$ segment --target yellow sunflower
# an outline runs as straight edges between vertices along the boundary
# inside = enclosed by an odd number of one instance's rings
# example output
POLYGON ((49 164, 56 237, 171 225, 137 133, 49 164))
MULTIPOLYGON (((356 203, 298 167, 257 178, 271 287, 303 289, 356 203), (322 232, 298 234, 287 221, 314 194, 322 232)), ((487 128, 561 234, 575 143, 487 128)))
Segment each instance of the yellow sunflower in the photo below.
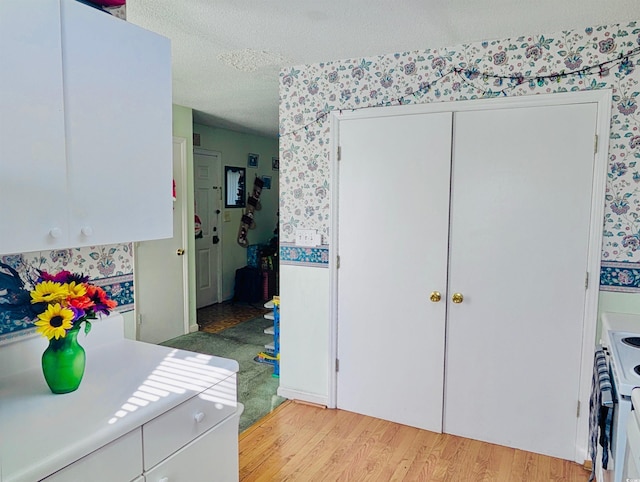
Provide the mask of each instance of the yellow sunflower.
POLYGON ((85 296, 87 292, 87 290, 84 284, 73 282, 63 285, 67 287, 69 298, 72 299, 79 298, 85 296))
POLYGON ((42 281, 36 285, 34 289, 31 292, 31 303, 45 302, 48 303, 65 299, 69 294, 68 288, 60 283, 51 281, 42 281))
POLYGON ((38 326, 37 331, 50 340, 54 337, 57 339, 65 337, 68 329, 72 328, 72 322, 74 317, 74 313, 71 309, 65 308, 58 303, 48 305, 46 311, 38 315, 39 320, 34 323, 38 326))

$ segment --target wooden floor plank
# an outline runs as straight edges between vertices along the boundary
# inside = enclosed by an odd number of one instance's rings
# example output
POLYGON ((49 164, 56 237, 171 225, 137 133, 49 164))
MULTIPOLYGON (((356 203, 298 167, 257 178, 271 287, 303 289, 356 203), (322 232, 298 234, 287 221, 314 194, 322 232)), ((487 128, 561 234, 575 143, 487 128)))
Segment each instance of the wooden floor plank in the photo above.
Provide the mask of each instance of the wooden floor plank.
POLYGON ((547 481, 586 482, 590 473, 581 466, 572 462, 446 434, 439 434, 339 410, 332 410, 286 402, 255 426, 240 435, 240 481, 347 481, 468 481, 507 482, 516 481, 537 482, 547 481))

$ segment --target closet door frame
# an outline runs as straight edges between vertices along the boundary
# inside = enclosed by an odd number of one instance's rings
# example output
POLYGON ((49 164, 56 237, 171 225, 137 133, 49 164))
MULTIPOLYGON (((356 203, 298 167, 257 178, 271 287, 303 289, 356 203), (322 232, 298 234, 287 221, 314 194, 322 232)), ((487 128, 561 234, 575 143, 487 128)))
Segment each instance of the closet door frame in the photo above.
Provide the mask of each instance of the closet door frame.
POLYGON ((337 404, 337 377, 338 291, 339 221, 338 217, 339 207, 339 167, 340 121, 345 120, 365 119, 386 116, 400 116, 444 112, 460 112, 477 110, 522 108, 526 107, 593 103, 597 104, 597 118, 596 133, 598 140, 595 154, 592 190, 588 261, 589 284, 586 290, 584 311, 579 398, 581 409, 578 418, 574 462, 583 463, 588 457, 588 447, 589 403, 593 362, 594 345, 597 339, 597 327, 599 283, 607 169, 612 92, 609 88, 600 90, 473 100, 412 105, 367 108, 351 111, 333 112, 330 117, 331 126, 330 179, 331 188, 330 263, 330 304, 328 375, 328 408, 335 408, 337 404))

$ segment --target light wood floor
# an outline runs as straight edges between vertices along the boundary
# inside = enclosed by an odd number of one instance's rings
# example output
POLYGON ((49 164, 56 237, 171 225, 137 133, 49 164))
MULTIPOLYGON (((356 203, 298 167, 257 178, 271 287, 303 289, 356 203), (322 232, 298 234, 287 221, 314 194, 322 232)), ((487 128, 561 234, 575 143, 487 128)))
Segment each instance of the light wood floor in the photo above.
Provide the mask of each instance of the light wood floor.
POLYGON ((590 473, 581 466, 571 462, 445 434, 438 434, 339 410, 325 409, 288 401, 240 435, 240 481, 247 481, 394 481, 526 481, 587 481, 590 473))

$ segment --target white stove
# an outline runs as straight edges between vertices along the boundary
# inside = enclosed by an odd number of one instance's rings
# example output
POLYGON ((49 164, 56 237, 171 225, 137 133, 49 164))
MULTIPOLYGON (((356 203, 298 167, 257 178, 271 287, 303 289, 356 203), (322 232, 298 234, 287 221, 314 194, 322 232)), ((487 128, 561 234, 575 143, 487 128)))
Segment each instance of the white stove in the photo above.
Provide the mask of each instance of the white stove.
MULTIPOLYGON (((611 438, 610 457, 608 469, 613 472, 612 482, 623 482, 623 464, 625 459, 627 426, 633 408, 631 396, 633 389, 640 386, 640 315, 613 313, 602 313, 602 327, 601 344, 606 356, 610 371, 615 400, 611 428, 611 438)), ((640 406, 634 408, 640 411, 640 406)))
POLYGON ((631 391, 635 388, 640 386, 640 334, 631 332, 619 331, 609 332, 610 343, 609 348, 611 355, 611 363, 614 374, 617 393, 622 396, 631 397, 631 391))

